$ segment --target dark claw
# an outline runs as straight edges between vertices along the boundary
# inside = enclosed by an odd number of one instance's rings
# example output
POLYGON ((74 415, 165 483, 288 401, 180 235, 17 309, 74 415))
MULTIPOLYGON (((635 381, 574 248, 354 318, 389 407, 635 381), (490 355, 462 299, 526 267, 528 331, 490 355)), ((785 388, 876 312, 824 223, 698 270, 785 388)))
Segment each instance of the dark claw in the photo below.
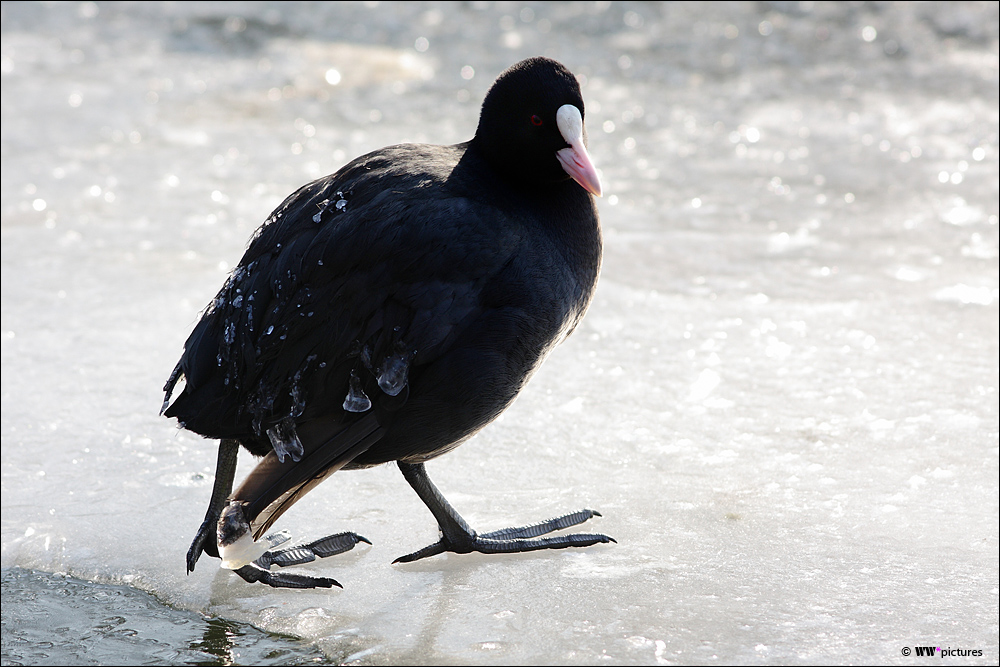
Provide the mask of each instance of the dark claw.
POLYGON ((194 571, 196 563, 205 551, 206 543, 214 545, 215 537, 214 522, 210 521, 206 519, 201 525, 197 533, 190 546, 186 556, 187 570, 189 574, 194 571))
POLYGON ((446 552, 450 550, 444 540, 442 540, 434 544, 428 546, 415 552, 399 557, 393 561, 393 564, 411 562, 435 555, 446 552))

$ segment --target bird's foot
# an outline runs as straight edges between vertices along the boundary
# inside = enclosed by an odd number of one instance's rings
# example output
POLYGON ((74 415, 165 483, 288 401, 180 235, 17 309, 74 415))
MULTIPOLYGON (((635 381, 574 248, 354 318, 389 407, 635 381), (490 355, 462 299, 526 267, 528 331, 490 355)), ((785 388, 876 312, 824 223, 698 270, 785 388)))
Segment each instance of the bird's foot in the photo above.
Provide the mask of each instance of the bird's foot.
POLYGON ((272 547, 252 563, 234 570, 241 578, 250 583, 262 583, 275 588, 320 588, 343 587, 334 579, 287 572, 270 572, 271 565, 286 567, 311 562, 319 558, 324 558, 349 551, 360 542, 372 543, 362 536, 349 532, 329 536, 305 545, 300 545, 278 549, 273 548, 291 540, 287 531, 280 531, 264 538, 272 547))
POLYGON ((272 572, 259 567, 253 562, 233 571, 249 583, 262 583, 275 588, 330 588, 334 586, 342 588, 341 584, 334 579, 326 577, 318 577, 288 572, 272 572))
POLYGON ((599 543, 617 542, 612 538, 602 534, 573 534, 555 537, 537 538, 542 535, 582 523, 595 516, 602 516, 599 512, 585 509, 528 526, 507 528, 482 534, 458 525, 452 526, 452 537, 444 536, 438 542, 410 554, 397 558, 394 563, 411 562, 445 552, 464 553, 476 552, 488 554, 505 553, 517 553, 545 549, 558 549, 570 547, 584 547, 599 543))

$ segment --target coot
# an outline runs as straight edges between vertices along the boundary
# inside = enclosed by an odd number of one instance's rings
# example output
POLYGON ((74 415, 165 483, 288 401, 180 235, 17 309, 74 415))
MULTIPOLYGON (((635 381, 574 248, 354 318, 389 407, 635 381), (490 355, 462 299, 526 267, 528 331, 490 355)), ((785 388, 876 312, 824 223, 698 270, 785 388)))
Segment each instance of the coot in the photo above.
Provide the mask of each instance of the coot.
POLYGON ((163 413, 187 429, 221 441, 214 489, 206 516, 187 554, 189 572, 204 551, 247 580, 288 587, 339 587, 333 579, 269 570, 343 552, 365 538, 347 532, 297 547, 278 549, 281 538, 263 536, 278 517, 313 487, 339 469, 357 469, 394 461, 439 523, 441 540, 395 561, 411 561, 447 551, 501 553, 590 545, 613 540, 597 533, 538 538, 600 514, 586 509, 530 526, 476 534, 429 480, 423 463, 456 447, 497 417, 512 401, 551 349, 574 329, 588 307, 598 276, 602 247, 597 213, 591 194, 601 196, 601 183, 585 148, 584 105, 577 80, 561 63, 538 56, 518 63, 500 75, 486 96, 474 139, 454 146, 400 144, 361 156, 334 174, 305 185, 287 198, 254 235, 246 252, 185 343, 183 355, 166 383, 163 413), (234 493, 232 489, 239 445, 262 460, 234 493), (180 379, 184 388, 169 402, 180 379))

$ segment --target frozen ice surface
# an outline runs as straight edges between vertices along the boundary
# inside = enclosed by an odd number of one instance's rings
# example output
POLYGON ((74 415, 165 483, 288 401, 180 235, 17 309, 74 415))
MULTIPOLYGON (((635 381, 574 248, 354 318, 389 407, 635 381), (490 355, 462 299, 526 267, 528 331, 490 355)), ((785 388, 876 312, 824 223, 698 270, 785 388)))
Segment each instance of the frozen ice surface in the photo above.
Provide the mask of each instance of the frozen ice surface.
POLYGON ((147 590, 172 605, 307 638, 334 660, 368 662, 556 663, 903 662, 902 646, 926 645, 983 650, 982 664, 998 661, 998 13, 996 3, 425 4, 101 3, 2 5, 2 563, 147 590), (576 333, 551 356, 510 410, 476 438, 428 465, 434 480, 476 529, 484 532, 590 506, 604 513, 587 527, 614 536, 619 544, 510 556, 446 555, 403 566, 389 562, 436 539, 435 523, 393 466, 335 474, 284 515, 277 526, 304 541, 352 529, 374 542, 300 569, 340 580, 344 591, 288 591, 248 585, 207 557, 186 577, 183 558, 210 498, 216 447, 157 416, 161 388, 201 310, 211 301, 257 225, 294 189, 369 150, 405 141, 456 142, 472 136, 482 95, 503 67, 537 52, 559 58, 583 79, 591 155, 602 172, 606 257, 594 305, 576 333))
POLYGON ((200 664, 307 665, 322 661, 324 656, 318 649, 304 641, 269 635, 251 627, 218 618, 206 618, 197 613, 177 611, 163 605, 151 595, 126 586, 92 583, 64 575, 12 568, 3 570, 3 665, 57 665, 200 664))

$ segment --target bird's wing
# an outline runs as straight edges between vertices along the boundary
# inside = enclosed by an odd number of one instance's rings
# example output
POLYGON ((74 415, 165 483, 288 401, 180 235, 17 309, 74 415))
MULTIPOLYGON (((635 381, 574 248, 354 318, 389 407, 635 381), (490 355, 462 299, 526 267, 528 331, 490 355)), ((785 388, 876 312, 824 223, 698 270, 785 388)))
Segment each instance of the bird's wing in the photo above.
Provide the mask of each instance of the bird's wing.
POLYGON ((288 417, 300 422, 341 411, 354 382, 358 390, 374 401, 404 384, 407 365, 430 364, 480 311, 482 286, 506 264, 519 242, 517 230, 480 220, 483 210, 461 197, 426 197, 422 188, 439 187, 430 176, 391 179, 392 160, 368 161, 307 185, 288 197, 256 234, 240 262, 187 341, 179 367, 187 381, 184 391, 165 412, 179 418, 186 427, 208 436, 258 440, 264 454, 267 428, 288 417))

